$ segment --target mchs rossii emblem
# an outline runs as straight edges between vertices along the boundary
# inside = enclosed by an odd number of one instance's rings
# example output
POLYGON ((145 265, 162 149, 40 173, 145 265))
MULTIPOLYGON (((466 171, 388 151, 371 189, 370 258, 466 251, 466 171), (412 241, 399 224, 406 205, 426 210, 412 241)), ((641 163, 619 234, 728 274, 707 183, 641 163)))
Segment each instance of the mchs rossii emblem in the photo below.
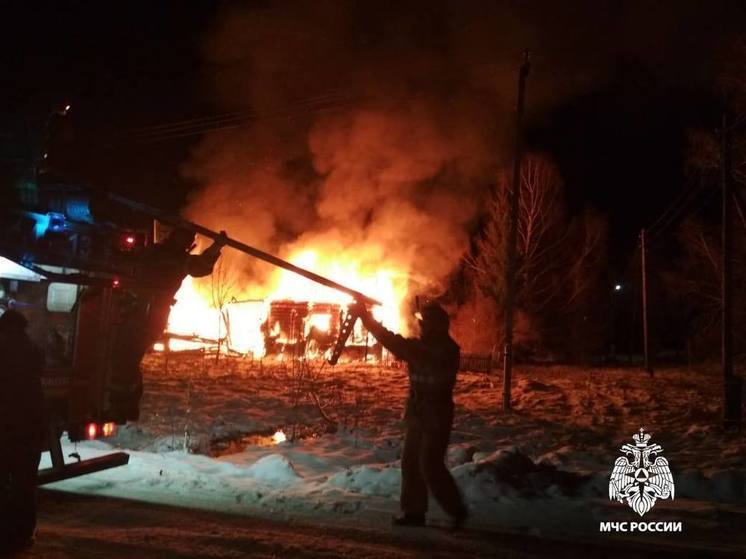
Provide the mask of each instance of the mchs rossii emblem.
POLYGON ((624 444, 620 449, 625 455, 616 459, 610 478, 609 487, 609 496, 610 500, 626 501, 629 506, 641 516, 651 510, 659 499, 674 498, 674 483, 667 459, 661 455, 662 447, 657 444, 649 444, 651 437, 642 427, 639 432, 633 436, 634 446, 630 444, 624 444))

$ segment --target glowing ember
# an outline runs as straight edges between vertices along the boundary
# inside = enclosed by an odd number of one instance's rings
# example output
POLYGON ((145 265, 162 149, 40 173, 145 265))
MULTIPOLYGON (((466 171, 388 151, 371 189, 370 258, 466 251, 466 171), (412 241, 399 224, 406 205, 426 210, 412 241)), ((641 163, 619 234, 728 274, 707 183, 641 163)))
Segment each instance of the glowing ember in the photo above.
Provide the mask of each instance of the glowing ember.
POLYGON ((281 430, 279 430, 274 433, 273 438, 275 444, 279 444, 286 441, 286 436, 284 432, 281 430))

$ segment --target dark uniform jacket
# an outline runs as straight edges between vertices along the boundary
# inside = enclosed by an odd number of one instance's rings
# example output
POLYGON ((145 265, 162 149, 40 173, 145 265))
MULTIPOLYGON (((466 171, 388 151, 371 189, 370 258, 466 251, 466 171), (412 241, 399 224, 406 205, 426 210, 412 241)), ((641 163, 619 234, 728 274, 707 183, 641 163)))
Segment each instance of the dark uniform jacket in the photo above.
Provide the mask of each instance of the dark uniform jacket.
POLYGON ((120 419, 136 419, 134 403, 139 401, 142 390, 142 380, 140 365, 143 356, 162 335, 167 326, 168 319, 175 296, 185 276, 203 277, 210 274, 220 253, 220 245, 214 244, 200 255, 194 255, 165 242, 148 246, 141 254, 137 265, 136 276, 139 284, 136 292, 131 293, 131 298, 119 321, 111 353, 111 388, 122 393, 112 399, 123 407, 123 402, 131 404, 120 419))
POLYGON ((194 277, 203 277, 211 274, 214 266, 220 255, 220 245, 214 244, 199 255, 195 255, 180 251, 174 251, 167 243, 150 245, 142 254, 138 274, 139 279, 150 293, 147 312, 148 317, 146 329, 147 346, 151 345, 161 336, 167 325, 170 308, 174 301, 174 297, 186 275, 194 277))
POLYGON ((406 338, 390 331, 379 325, 370 330, 382 344, 398 358, 407 362, 410 387, 410 391, 405 413, 405 422, 419 424, 423 429, 442 430, 450 430, 453 419, 453 390, 459 365, 460 349, 454 340, 446 333, 425 339, 417 338, 406 338))
POLYGON ((24 331, 16 330, 8 330, 0 333, 0 454, 4 452, 16 452, 20 450, 39 451, 42 447, 46 432, 46 422, 41 377, 44 365, 43 352, 35 345, 24 331))

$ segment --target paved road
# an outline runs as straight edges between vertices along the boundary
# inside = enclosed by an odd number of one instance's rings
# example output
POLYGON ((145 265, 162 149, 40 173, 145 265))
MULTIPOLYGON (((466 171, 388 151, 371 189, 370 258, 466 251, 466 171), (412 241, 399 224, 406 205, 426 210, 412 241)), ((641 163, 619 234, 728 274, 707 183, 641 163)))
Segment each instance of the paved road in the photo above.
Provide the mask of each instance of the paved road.
POLYGON ((452 535, 437 527, 418 529, 373 528, 364 526, 343 528, 231 515, 200 510, 193 510, 104 497, 95 497, 44 490, 40 496, 40 519, 36 546, 19 557, 143 559, 147 558, 172 559, 190 557, 221 558, 237 557, 327 559, 347 556, 356 559, 443 558, 478 557, 501 558, 570 557, 577 559, 654 556, 658 558, 680 556, 738 556, 733 554, 695 551, 691 549, 653 548, 646 544, 605 540, 601 541, 551 540, 528 535, 471 530, 452 535))

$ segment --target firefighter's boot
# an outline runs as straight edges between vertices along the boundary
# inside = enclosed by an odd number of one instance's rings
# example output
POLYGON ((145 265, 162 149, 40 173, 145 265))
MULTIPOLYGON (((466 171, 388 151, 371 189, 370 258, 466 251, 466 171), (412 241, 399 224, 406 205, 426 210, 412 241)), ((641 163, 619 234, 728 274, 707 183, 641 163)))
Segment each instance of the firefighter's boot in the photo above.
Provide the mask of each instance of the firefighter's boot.
POLYGON ((392 518, 392 524, 395 526, 416 527, 420 527, 425 526, 425 514, 402 513, 401 515, 396 516, 392 518))

